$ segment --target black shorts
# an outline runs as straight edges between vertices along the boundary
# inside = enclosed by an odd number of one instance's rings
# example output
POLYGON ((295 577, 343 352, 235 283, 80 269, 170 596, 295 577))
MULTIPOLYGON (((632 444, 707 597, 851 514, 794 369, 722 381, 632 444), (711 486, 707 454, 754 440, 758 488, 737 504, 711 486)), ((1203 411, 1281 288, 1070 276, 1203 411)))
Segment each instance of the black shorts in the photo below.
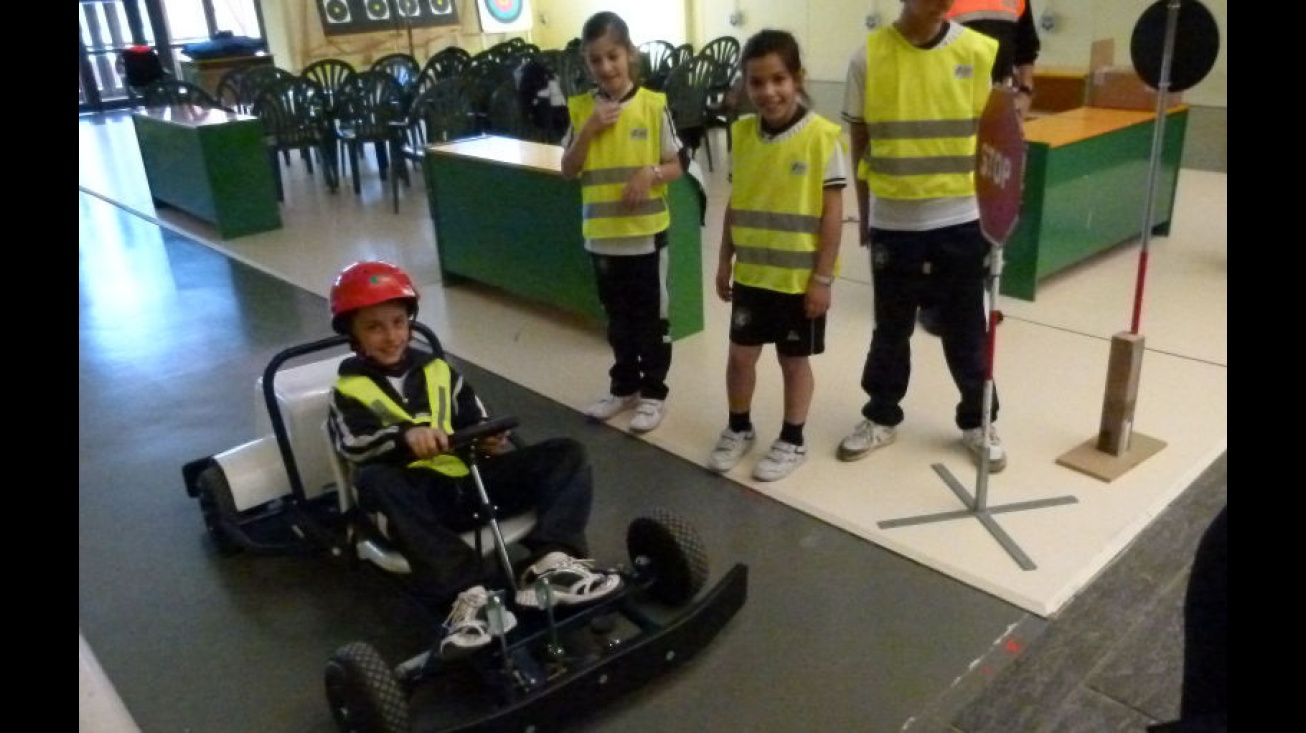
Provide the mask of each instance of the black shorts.
POLYGON ((807 356, 823 353, 826 319, 825 315, 812 319, 806 318, 804 306, 805 295, 782 293, 763 288, 752 287, 735 283, 732 287, 732 305, 730 342, 744 346, 755 346, 774 343, 778 354, 789 356, 807 356))

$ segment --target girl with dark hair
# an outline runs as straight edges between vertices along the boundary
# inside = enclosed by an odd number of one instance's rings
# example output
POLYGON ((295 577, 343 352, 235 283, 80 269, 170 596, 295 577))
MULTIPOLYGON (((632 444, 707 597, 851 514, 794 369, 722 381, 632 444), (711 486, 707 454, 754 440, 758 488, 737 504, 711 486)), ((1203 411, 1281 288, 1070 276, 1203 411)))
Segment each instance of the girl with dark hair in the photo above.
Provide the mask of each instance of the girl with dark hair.
POLYGON ((762 482, 783 479, 803 462, 807 454, 803 431, 815 387, 809 356, 823 352, 827 311, 830 307, 842 228, 842 192, 848 180, 840 127, 810 110, 798 44, 789 32, 765 29, 749 39, 740 53, 745 89, 758 114, 741 118, 733 124, 732 192, 724 220, 715 286, 718 297, 732 304, 726 380, 729 420, 707 462, 711 469, 725 473, 738 464, 756 441, 750 412, 756 384, 756 366, 765 345, 774 343, 783 379, 784 416, 779 436, 753 470, 753 478, 762 482))

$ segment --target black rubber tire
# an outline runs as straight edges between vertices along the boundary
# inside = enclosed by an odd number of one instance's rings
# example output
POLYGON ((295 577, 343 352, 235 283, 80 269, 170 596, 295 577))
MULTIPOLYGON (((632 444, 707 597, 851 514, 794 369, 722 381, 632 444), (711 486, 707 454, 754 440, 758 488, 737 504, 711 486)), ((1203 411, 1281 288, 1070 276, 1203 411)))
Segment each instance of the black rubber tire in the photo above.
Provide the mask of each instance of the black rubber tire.
POLYGON ((630 559, 640 573, 647 573, 651 579, 648 588, 649 595, 656 600, 670 606, 681 606, 693 599, 706 583, 708 575, 708 560, 704 543, 695 528, 686 520, 664 509, 656 509, 646 516, 636 518, 630 523, 627 533, 627 548, 630 559))
POLYGON ((373 647, 363 642, 352 642, 338 649, 329 660, 325 672, 325 687, 332 714, 341 731, 348 733, 408 733, 410 728, 407 698, 393 670, 373 647))
POLYGON ((214 462, 202 470, 198 476, 195 484, 200 510, 208 533, 219 553, 228 556, 239 554, 244 548, 224 530, 221 520, 223 516, 232 521, 236 519, 237 513, 231 488, 220 465, 214 462))

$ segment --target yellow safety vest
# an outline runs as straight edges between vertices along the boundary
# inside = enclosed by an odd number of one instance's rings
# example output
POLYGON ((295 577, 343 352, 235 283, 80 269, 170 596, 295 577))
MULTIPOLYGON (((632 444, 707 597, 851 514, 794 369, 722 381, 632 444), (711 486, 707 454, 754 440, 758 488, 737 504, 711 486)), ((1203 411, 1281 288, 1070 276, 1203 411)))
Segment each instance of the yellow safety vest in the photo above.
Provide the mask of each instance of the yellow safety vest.
MULTIPOLYGON (((633 208, 625 208, 621 203, 623 187, 640 168, 658 165, 661 161, 661 126, 665 118, 666 96, 641 87, 625 106, 617 122, 591 142, 581 174, 583 213, 583 235, 589 239, 596 239, 650 235, 666 230, 671 222, 665 196, 666 184, 651 185, 648 199, 633 208)), ((591 93, 569 97, 568 106, 573 130, 579 130, 595 109, 597 103, 591 93)))
POLYGON ((911 45, 891 24, 868 33, 866 85, 864 111, 869 143, 857 171, 877 197, 896 199, 919 199, 973 195, 978 122, 991 91, 991 74, 998 46, 995 39, 965 28, 947 44, 924 50, 911 45))
POLYGON ((762 141, 759 131, 760 120, 754 115, 735 121, 732 130, 734 149, 731 200, 732 219, 731 238, 735 247, 734 280, 740 284, 793 294, 804 293, 816 262, 823 205, 825 168, 840 139, 841 127, 813 113, 802 128, 783 141, 762 141))
POLYGON ((1014 23, 1024 14, 1026 6, 1026 0, 956 0, 947 15, 948 19, 959 23, 966 24, 976 21, 987 20, 1004 21, 1014 23))
MULTIPOLYGON (((358 375, 348 375, 339 377, 336 387, 342 393, 369 406, 373 412, 379 416, 385 426, 411 423, 435 427, 448 434, 452 434, 451 371, 447 362, 442 359, 433 359, 424 368, 429 403, 432 415, 415 418, 389 396, 369 377, 358 375)), ((428 468, 454 478, 469 475, 469 469, 461 459, 451 454, 442 454, 429 459, 419 459, 407 465, 411 468, 428 468)))

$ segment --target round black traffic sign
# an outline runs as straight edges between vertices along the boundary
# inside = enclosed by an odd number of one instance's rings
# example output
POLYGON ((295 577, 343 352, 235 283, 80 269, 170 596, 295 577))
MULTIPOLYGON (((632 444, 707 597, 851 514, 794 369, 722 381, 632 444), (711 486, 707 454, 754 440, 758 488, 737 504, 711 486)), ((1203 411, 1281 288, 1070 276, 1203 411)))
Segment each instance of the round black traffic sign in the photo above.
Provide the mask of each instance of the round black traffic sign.
MULTIPOLYGON (((1169 92, 1176 93, 1190 88, 1204 79, 1214 65, 1220 47, 1220 33, 1213 15, 1199 0, 1178 0, 1174 42, 1169 72, 1169 92)), ((1135 25, 1131 40, 1131 56, 1134 67, 1141 79, 1154 88, 1160 89, 1167 24, 1170 6, 1176 0, 1156 0, 1143 14, 1135 25)))

